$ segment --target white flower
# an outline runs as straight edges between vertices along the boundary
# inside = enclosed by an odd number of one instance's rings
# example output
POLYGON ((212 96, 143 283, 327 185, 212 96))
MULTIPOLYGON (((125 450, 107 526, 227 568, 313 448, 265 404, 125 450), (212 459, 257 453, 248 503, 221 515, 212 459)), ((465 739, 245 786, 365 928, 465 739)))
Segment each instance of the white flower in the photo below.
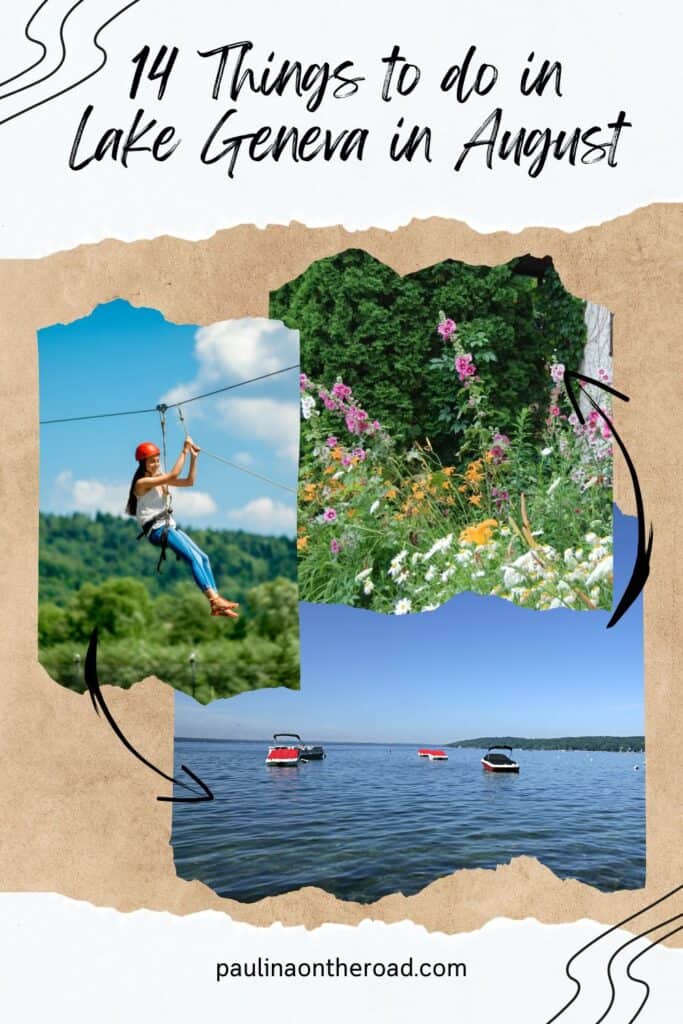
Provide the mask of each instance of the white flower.
POLYGON ((576 568, 577 562, 574 552, 571 548, 567 548, 564 552, 564 561, 566 566, 571 569, 576 568))
POLYGON ((407 550, 404 549, 396 555, 391 561, 388 573, 392 578, 397 576, 401 570, 402 564, 407 554, 407 550))
POLYGON ((428 604, 430 605, 425 605, 421 610, 426 612, 430 612, 436 610, 440 607, 438 604, 428 604))
POLYGON ((306 420, 310 419, 312 411, 315 407, 315 401, 313 397, 309 395, 303 395, 300 400, 301 404, 301 409, 302 415, 306 420))
POLYGON ((433 564, 432 566, 430 566, 425 575, 425 579, 428 583, 433 580, 436 574, 436 568, 433 564))
POLYGON ((372 573, 372 567, 368 567, 356 574, 355 579, 356 582, 359 582, 365 579, 372 573))
POLYGON ((370 579, 366 579, 363 586, 363 590, 366 595, 371 594, 374 589, 374 582, 370 579))
POLYGON ((561 482, 561 477, 557 477, 550 485, 547 490, 547 496, 551 495, 561 482))
POLYGON ((545 447, 540 453, 542 457, 546 457, 552 453, 553 449, 552 447, 545 447))
POLYGON ((447 582, 451 577, 455 571, 454 567, 450 567, 443 572, 442 572, 440 578, 442 582, 447 582))
POLYGON ((481 570, 472 573, 472 578, 481 578, 485 576, 485 571, 481 570))
POLYGON ((394 614, 399 615, 406 614, 410 612, 412 607, 411 602, 408 598, 401 598, 396 604, 394 608, 394 614))
POLYGON ((379 508, 380 502, 378 499, 374 501, 370 507, 370 514, 374 514, 377 510, 379 508))
POLYGON ((563 606, 563 602, 557 598, 553 598, 548 605, 548 610, 552 610, 564 607, 563 606))
POLYGON ((424 554, 423 559, 425 561, 429 560, 432 556, 438 552, 445 552, 450 546, 453 539, 453 534, 451 533, 444 537, 437 540, 428 551, 424 554))
POLYGON ((613 559, 611 555, 610 556, 603 558, 595 567, 589 576, 586 581, 586 586, 591 587, 598 582, 611 574, 613 570, 613 559))
POLYGON ((408 579, 410 574, 407 570, 402 570, 395 578, 396 583, 400 585, 404 583, 408 579))
POLYGON ((469 563, 472 559, 473 555, 472 551, 468 549, 463 549, 465 550, 460 551, 455 554, 455 560, 458 564, 465 565, 469 563))
MULTIPOLYGON (((590 532, 585 535, 585 542, 592 545, 598 540, 597 536, 594 532, 590 532)), ((578 558, 578 551, 577 556, 578 558)))
POLYGON ((503 581, 504 585, 507 589, 511 590, 519 584, 524 582, 524 578, 513 568, 509 566, 505 566, 503 573, 503 581))

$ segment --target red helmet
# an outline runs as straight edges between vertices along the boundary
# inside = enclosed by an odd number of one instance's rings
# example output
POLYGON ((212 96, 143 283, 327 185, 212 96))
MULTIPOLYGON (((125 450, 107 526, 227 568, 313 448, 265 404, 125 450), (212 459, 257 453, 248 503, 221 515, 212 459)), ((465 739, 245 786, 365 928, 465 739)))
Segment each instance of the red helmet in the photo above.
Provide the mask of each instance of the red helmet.
POLYGON ((137 446, 135 453, 135 457, 137 461, 142 461, 153 456, 156 456, 160 454, 159 448, 152 442, 143 442, 137 446))

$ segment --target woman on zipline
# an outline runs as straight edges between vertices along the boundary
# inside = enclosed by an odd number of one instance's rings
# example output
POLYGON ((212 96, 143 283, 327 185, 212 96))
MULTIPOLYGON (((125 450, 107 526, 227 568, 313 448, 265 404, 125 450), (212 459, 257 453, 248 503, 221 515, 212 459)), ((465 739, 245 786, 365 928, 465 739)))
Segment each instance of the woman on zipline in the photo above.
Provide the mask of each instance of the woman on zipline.
POLYGON ((154 545, 162 549, 161 562, 167 546, 190 566, 195 581, 209 601, 212 615, 238 618, 237 603, 228 601, 219 595, 207 555, 183 531, 178 529, 171 513, 169 487, 192 487, 195 482, 197 456, 200 450, 190 437, 186 437, 182 450, 171 471, 167 473, 160 473, 160 449, 151 442, 144 442, 138 445, 135 454, 138 466, 131 483, 126 511, 130 515, 136 517, 143 535, 154 545), (190 456, 190 465, 187 477, 180 478, 188 452, 190 456))

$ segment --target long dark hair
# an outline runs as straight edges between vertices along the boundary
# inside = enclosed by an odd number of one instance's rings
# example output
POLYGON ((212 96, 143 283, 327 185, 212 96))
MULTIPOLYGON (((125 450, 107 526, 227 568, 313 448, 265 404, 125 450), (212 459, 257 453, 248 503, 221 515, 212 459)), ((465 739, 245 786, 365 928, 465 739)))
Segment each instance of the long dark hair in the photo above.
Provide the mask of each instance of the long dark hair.
POLYGON ((137 497, 135 493, 135 487, 138 480, 147 475, 145 464, 145 460, 140 460, 136 471, 132 479, 127 503, 125 509, 126 513, 131 516, 135 516, 137 512, 137 497))

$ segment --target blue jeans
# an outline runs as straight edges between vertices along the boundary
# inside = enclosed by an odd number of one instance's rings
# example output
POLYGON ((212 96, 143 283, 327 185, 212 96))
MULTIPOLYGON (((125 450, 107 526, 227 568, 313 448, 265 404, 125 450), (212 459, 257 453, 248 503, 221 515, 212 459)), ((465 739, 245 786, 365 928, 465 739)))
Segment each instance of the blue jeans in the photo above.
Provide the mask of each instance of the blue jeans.
MULTIPOLYGON (((210 563, 209 558, 184 531, 174 528, 169 528, 167 536, 167 546, 189 564, 195 581, 202 591, 209 589, 217 590, 210 563)), ((163 532, 163 527, 151 531, 148 536, 149 541, 156 547, 161 547, 163 532)))

